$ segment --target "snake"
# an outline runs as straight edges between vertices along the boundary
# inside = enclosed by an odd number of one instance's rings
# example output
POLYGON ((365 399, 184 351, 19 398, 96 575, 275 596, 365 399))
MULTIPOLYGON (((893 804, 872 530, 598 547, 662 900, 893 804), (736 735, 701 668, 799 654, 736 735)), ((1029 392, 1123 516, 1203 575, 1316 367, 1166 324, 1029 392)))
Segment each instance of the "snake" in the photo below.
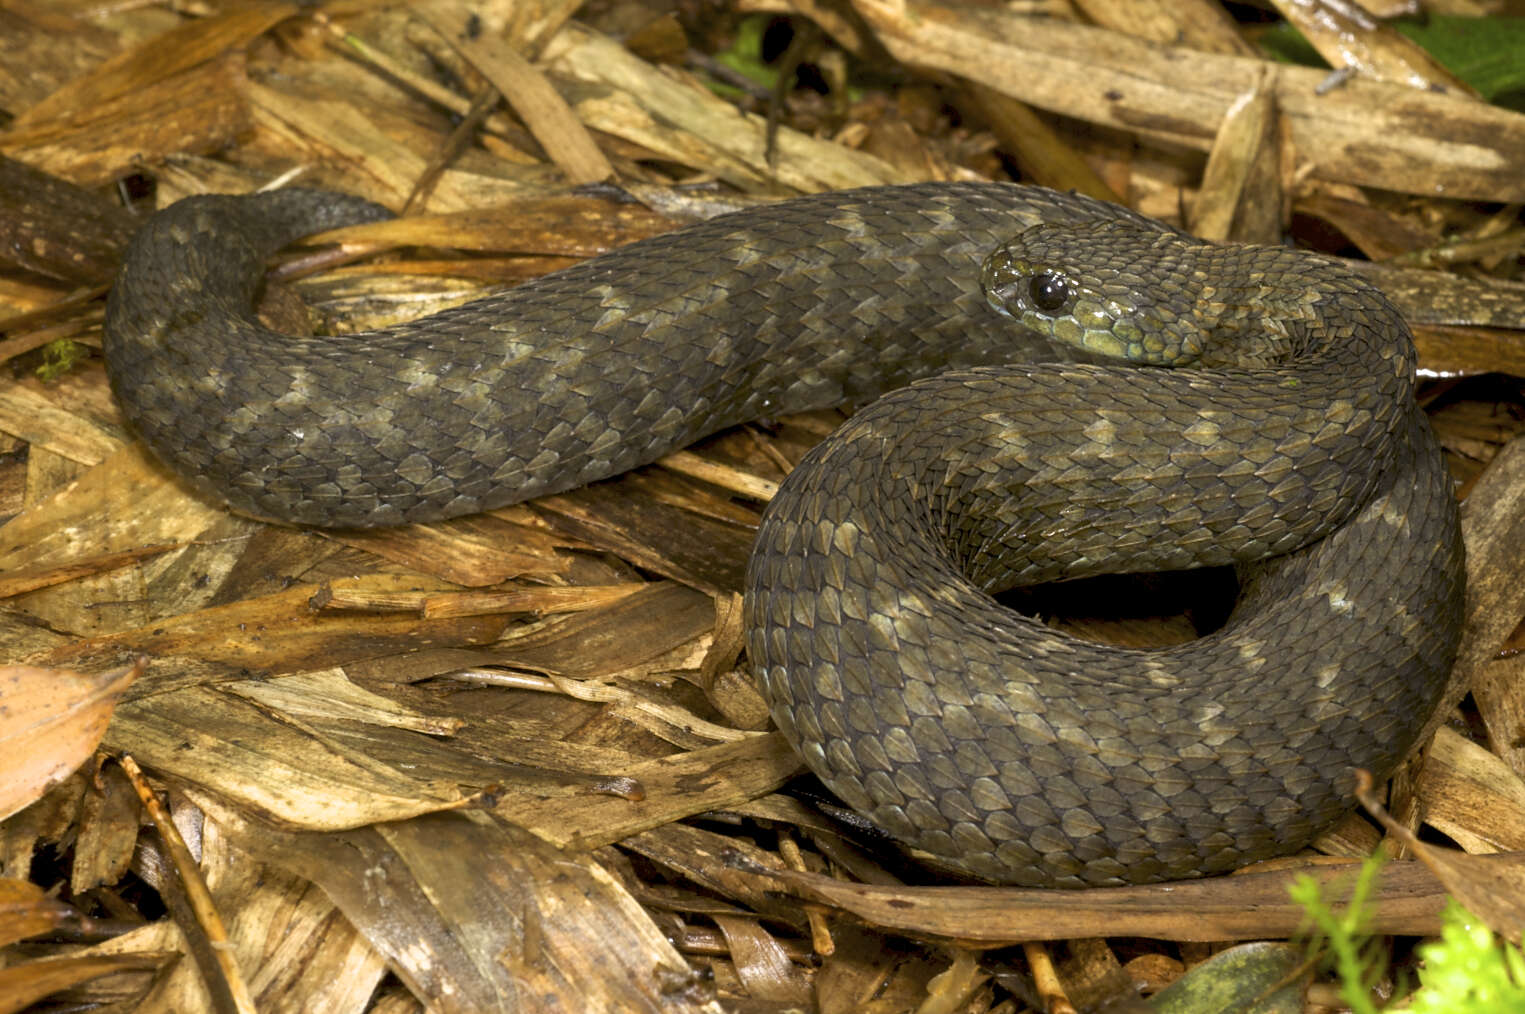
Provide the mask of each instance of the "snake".
POLYGON ((253 310, 268 256, 313 232, 387 218, 387 210, 357 197, 302 188, 182 199, 147 219, 131 243, 108 300, 103 345, 111 388, 133 429, 170 468, 242 513, 299 525, 345 528, 424 523, 496 508, 619 475, 734 424, 839 405, 857 409, 789 473, 763 514, 744 584, 745 651, 780 731, 827 788, 915 855, 980 882, 1035 887, 1119 886, 1209 875, 1300 850, 1349 811, 1355 768, 1386 778, 1408 755, 1441 695, 1458 643, 1465 581, 1455 497, 1437 441, 1416 402, 1416 355, 1406 323, 1379 290, 1334 258, 1288 248, 1207 243, 1117 205, 1018 183, 942 182, 841 190, 759 205, 643 240, 434 315, 361 334, 292 336, 265 327, 253 310), (1224 626, 1179 646, 1137 650, 1078 639, 1001 603, 1003 591, 1094 574, 1234 566, 1239 593, 1224 626))

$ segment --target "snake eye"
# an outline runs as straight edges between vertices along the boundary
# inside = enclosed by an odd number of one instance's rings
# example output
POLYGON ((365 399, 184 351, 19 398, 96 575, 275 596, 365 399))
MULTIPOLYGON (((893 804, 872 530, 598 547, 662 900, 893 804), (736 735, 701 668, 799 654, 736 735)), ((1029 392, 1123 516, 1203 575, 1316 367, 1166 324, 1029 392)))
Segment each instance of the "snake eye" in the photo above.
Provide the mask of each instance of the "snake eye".
POLYGON ((1044 313, 1057 313, 1064 308, 1064 303, 1069 303, 1069 282, 1064 281, 1064 274, 1056 274, 1052 271, 1040 271, 1028 280, 1028 299, 1044 313))
POLYGON ((1044 271, 1032 276, 1028 284, 1028 295, 1033 306, 1042 312, 1053 313, 1063 309, 1069 300, 1070 292, 1066 279, 1062 275, 1049 271, 1044 271))

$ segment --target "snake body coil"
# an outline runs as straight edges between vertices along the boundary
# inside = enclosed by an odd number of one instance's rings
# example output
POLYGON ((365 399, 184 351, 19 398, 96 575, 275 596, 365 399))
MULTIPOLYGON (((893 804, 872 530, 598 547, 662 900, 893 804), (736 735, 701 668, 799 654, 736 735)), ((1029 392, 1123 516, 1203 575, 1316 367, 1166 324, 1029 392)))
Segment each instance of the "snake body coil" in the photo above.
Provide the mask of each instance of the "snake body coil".
POLYGON ((132 245, 108 306, 106 349, 112 388, 154 452, 243 511, 316 526, 366 526, 441 519, 571 488, 641 465, 717 429, 757 417, 882 397, 808 455, 767 510, 747 578, 748 653, 787 735, 830 788, 898 838, 988 881, 1057 886, 1143 882, 1211 873, 1301 847, 1344 812, 1355 766, 1386 775, 1410 748, 1443 686, 1458 639, 1462 585, 1459 533, 1444 462, 1413 397, 1414 352, 1405 325, 1379 292, 1330 260, 1274 249, 1206 246, 1115 206, 1032 187, 937 183, 817 195, 711 221, 616 251, 496 296, 382 332, 336 338, 279 336, 251 313, 265 256, 304 234, 385 214, 363 201, 310 191, 181 201, 149 222, 132 245), (1224 629, 1178 648, 1139 652, 1077 641, 1000 607, 991 596, 1007 587, 1100 572, 1226 564, 1240 565, 1241 598, 1224 629))

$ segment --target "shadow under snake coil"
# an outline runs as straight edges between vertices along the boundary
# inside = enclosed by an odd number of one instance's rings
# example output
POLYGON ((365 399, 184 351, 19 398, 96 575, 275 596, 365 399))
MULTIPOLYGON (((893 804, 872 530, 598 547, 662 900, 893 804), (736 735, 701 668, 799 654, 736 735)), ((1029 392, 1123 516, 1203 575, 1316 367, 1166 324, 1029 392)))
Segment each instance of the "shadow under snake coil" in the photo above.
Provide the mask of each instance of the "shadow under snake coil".
POLYGON ((157 455, 243 512, 314 526, 375 526, 442 519, 569 489, 640 466, 718 429, 763 416, 875 400, 804 458, 767 510, 746 577, 747 650, 779 726, 829 788, 895 837, 983 880, 1037 886, 1105 885, 1199 876, 1300 848, 1348 809, 1353 767, 1386 777, 1411 747, 1443 687, 1459 637, 1463 576, 1456 510, 1440 450, 1414 401, 1415 354, 1407 327, 1381 293, 1333 260, 1282 249, 1208 245, 1119 207, 1041 189, 1001 184, 928 184, 820 194, 731 215, 635 244, 491 297, 383 331, 343 337, 287 337, 264 328, 251 313, 266 256, 302 235, 387 214, 358 198, 306 190, 183 200, 151 219, 132 244, 108 305, 105 351, 115 395, 157 455), (1237 564, 1241 596, 1225 628, 1183 646, 1134 651, 1072 639, 998 605, 992 594, 1015 586, 1104 572, 1158 570, 1237 564))

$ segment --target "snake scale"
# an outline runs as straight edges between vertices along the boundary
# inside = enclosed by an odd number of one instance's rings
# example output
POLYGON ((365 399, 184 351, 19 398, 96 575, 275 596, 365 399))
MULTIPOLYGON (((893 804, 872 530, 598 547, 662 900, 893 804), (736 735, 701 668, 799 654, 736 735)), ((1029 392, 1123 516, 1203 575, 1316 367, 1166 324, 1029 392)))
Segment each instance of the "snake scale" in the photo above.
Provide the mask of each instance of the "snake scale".
POLYGON ((631 245, 489 298, 382 331, 343 337, 289 337, 264 328, 251 312, 267 255, 310 232, 385 216, 359 199, 308 190, 182 200, 152 218, 133 241, 108 305, 105 347, 112 388, 133 425, 162 460, 244 512, 314 526, 375 526, 449 518, 575 487, 642 465, 728 425, 784 413, 872 401, 804 459, 766 511, 746 578, 747 651, 781 729, 829 788, 896 838, 982 880, 1036 886, 1108 885, 1206 875, 1302 847, 1346 811, 1354 767, 1390 774, 1433 710, 1457 647, 1463 556, 1451 487, 1434 438, 1414 402, 1415 355, 1406 325, 1378 291, 1333 260, 1282 249, 1208 245, 1116 206, 1027 186, 948 182, 814 195, 726 216, 631 245), (1236 564, 1241 594, 1226 627, 1182 646, 1144 651, 1078 641, 1002 607, 992 595, 1006 588, 1103 572, 1158 570, 1236 564))

